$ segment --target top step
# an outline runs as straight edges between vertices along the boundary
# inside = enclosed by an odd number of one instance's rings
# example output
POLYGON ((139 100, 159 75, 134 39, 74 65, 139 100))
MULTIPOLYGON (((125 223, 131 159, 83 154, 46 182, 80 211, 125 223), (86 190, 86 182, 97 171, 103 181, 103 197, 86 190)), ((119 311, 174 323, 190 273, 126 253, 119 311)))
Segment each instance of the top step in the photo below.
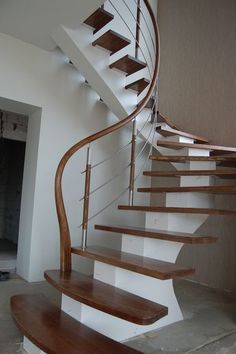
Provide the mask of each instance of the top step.
POLYGON ((175 136, 176 135, 186 137, 192 139, 197 142, 202 143, 208 143, 208 140, 202 137, 192 134, 188 133, 169 127, 158 126, 156 129, 156 132, 165 137, 171 136, 175 136))
POLYGON ((112 30, 108 30, 108 31, 98 38, 91 44, 94 46, 99 46, 111 52, 110 56, 111 55, 117 52, 125 47, 131 43, 131 41, 123 36, 112 30))
POLYGON ((104 27, 107 24, 114 19, 114 15, 102 8, 98 8, 95 12, 84 21, 84 23, 88 25, 93 28, 94 28, 94 34, 104 27))
POLYGON ((158 146, 164 147, 172 149, 176 149, 189 148, 198 149, 211 150, 218 153, 236 153, 236 147, 229 147, 204 144, 198 144, 184 143, 168 141, 160 141, 160 140, 156 142, 158 146))
POLYGON ((111 64, 110 65, 109 67, 112 69, 114 68, 126 73, 127 75, 125 76, 128 76, 140 70, 145 68, 148 65, 144 62, 139 60, 132 56, 128 54, 111 64))
POLYGON ((115 341, 95 331, 79 322, 48 301, 44 295, 16 295, 11 298, 11 307, 12 315, 18 327, 26 337, 45 353, 58 354, 114 354, 142 354, 142 353, 115 341))

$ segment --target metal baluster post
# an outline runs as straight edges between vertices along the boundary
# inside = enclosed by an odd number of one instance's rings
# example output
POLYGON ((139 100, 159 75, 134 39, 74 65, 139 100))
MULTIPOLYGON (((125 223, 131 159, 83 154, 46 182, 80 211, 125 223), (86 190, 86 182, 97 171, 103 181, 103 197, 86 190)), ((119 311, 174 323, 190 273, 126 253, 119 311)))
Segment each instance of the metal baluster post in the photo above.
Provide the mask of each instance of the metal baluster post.
POLYGON ((87 232, 88 226, 89 206, 90 189, 91 171, 91 153, 90 144, 87 149, 87 159, 86 164, 85 183, 85 189, 84 198, 83 213, 82 232, 82 244, 81 246, 83 250, 86 248, 87 244, 87 232))
POLYGON ((132 134, 131 153, 130 171, 129 190, 129 205, 133 205, 134 197, 134 187, 135 173, 136 147, 136 137, 137 133, 136 128, 136 118, 135 118, 132 123, 133 123, 132 130, 132 134))
POLYGON ((137 11, 136 28, 136 35, 135 52, 135 58, 138 59, 138 54, 140 38, 140 23, 141 7, 141 0, 138 0, 137 5, 137 11))

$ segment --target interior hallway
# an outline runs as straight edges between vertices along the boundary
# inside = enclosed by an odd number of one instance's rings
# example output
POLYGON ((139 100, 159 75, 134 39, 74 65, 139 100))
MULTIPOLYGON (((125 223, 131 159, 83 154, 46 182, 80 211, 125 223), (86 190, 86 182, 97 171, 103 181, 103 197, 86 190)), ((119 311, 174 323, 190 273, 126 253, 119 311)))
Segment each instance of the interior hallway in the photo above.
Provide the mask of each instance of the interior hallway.
MULTIPOLYGON (((175 284, 177 296, 184 314, 184 320, 155 332, 140 336, 127 343, 129 345, 141 351, 146 354, 171 354, 175 353, 184 354, 236 354, 236 298, 231 295, 210 289, 204 286, 182 280, 176 280, 175 284)), ((15 276, 10 281, 0 282, 0 354, 9 354, 24 353, 22 350, 22 335, 17 329, 11 317, 9 307, 9 300, 12 295, 23 293, 43 293, 55 303, 59 305, 60 299, 60 294, 45 282, 35 283, 28 283, 15 276)))

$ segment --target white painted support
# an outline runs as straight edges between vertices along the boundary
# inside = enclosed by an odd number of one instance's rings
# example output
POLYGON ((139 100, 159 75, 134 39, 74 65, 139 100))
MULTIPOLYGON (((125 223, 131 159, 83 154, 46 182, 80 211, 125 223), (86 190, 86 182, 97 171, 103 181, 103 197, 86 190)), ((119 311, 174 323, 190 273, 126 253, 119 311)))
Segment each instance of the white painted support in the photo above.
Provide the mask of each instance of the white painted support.
POLYGON ((26 352, 28 354, 46 354, 46 353, 33 344, 27 337, 24 337, 23 344, 23 348, 26 352))
POLYGON ((99 280, 150 300, 168 306, 168 315, 153 324, 146 326, 138 325, 115 317, 80 303, 64 295, 62 298, 62 310, 66 312, 70 315, 84 324, 101 333, 117 341, 123 341, 133 337, 147 332, 167 325, 180 320, 183 318, 174 292, 172 280, 160 280, 115 267, 99 262, 95 261, 94 273, 94 277, 99 280), (107 277, 108 273, 110 277, 107 277))

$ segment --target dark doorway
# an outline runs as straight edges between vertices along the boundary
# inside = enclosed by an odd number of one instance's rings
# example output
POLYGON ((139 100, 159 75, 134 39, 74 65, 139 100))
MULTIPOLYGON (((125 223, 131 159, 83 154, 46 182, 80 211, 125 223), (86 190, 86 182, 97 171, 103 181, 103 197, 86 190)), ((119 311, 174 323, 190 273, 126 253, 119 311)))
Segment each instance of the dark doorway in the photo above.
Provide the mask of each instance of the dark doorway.
POLYGON ((17 247, 19 228, 20 210, 24 163, 26 143, 19 141, 2 138, 0 140, 0 270, 9 271, 14 271, 16 264, 17 247))

